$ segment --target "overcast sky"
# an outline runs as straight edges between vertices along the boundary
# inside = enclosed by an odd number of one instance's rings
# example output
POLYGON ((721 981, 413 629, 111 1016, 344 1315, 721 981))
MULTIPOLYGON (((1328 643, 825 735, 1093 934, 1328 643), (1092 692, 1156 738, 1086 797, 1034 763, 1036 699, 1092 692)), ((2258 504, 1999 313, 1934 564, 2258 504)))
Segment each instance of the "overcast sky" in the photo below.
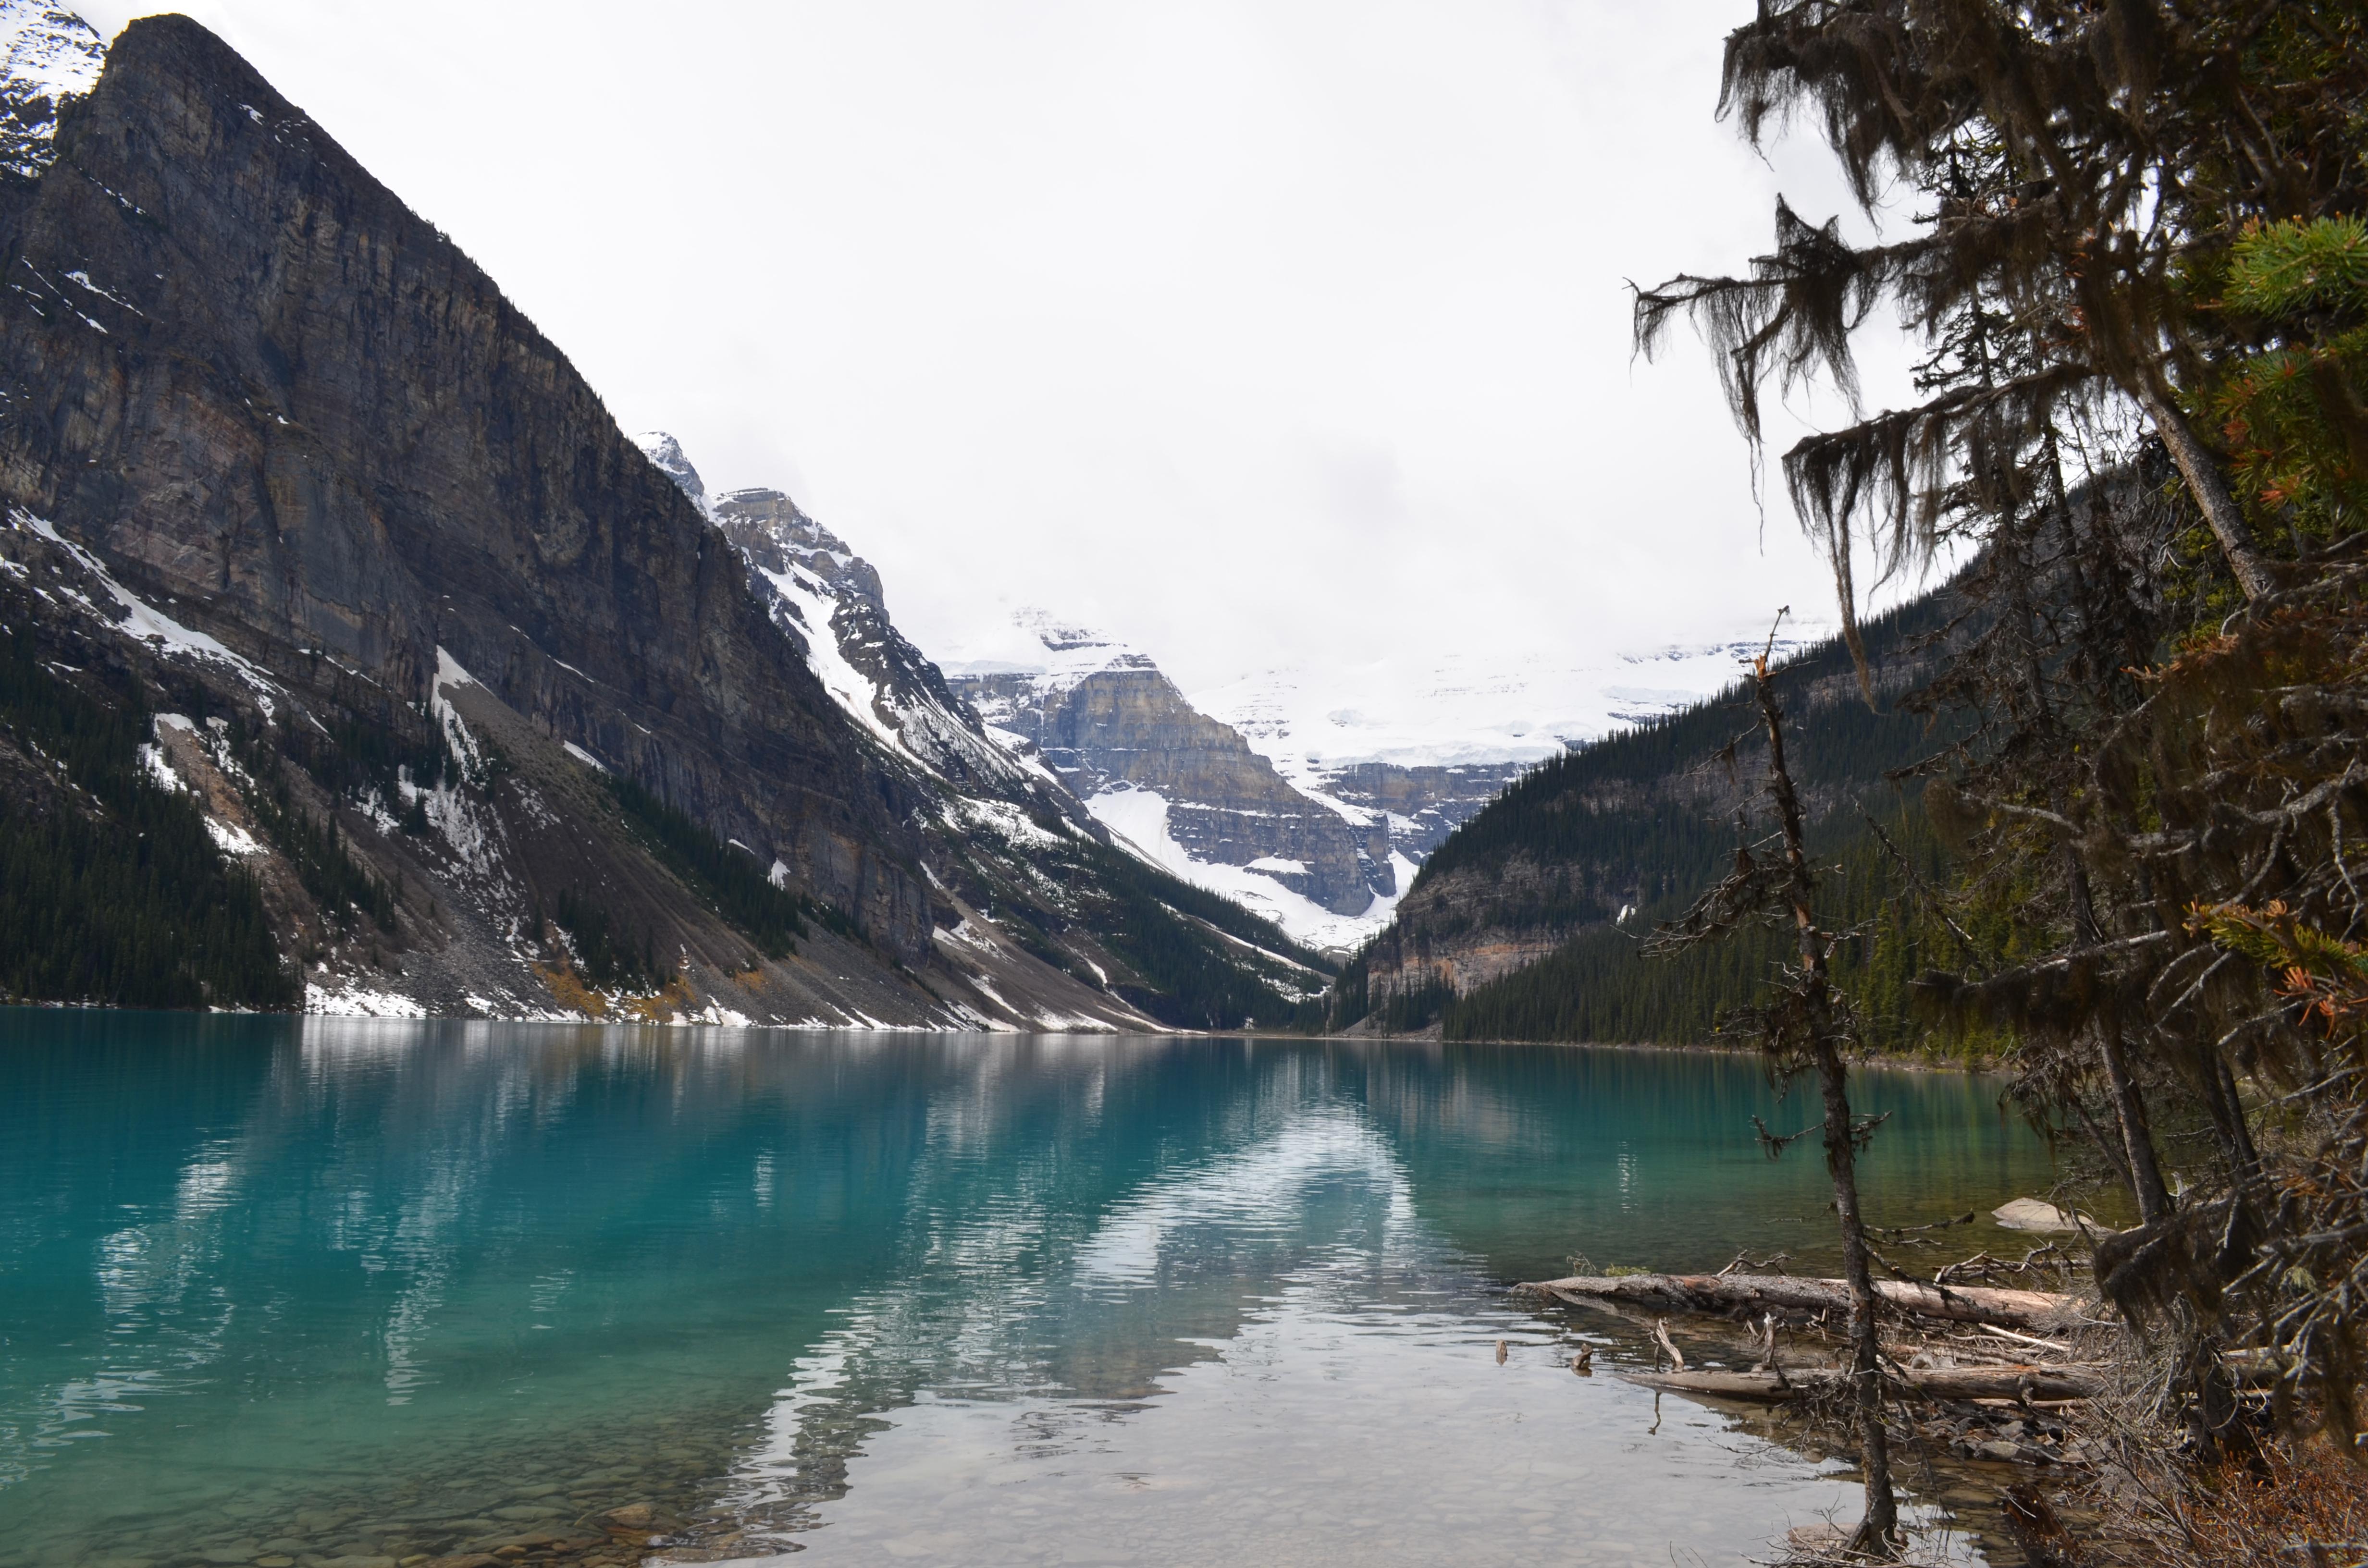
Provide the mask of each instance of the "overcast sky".
MULTIPOLYGON (((1190 690, 1274 664, 1353 664, 1429 647, 1561 660, 1728 633, 1789 601, 1829 617, 1831 585, 1775 496, 1763 542, 1741 447, 1698 343, 1631 366, 1625 279, 1735 267, 1767 243, 1778 189, 1820 219, 1841 203, 1822 149, 1805 142, 1763 162, 1713 118, 1720 42, 1748 0, 193 0, 188 5, 416 210, 451 233, 575 361, 628 430, 673 430, 713 488, 780 486, 881 567, 898 623, 940 659, 991 653, 990 625, 1020 602, 1098 623, 1152 653, 1190 690)), ((108 36, 144 6, 83 5, 108 36)))

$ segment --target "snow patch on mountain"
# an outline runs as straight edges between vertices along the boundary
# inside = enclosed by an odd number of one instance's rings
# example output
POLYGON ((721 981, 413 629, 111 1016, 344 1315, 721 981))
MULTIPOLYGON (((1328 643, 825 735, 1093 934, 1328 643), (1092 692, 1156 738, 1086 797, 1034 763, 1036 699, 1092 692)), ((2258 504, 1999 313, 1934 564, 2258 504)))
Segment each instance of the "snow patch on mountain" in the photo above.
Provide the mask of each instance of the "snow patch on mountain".
MULTIPOLYGON (((1127 848, 1170 875, 1239 903, 1279 925, 1298 942, 1322 950, 1346 951, 1387 925, 1417 868, 1402 855, 1393 852, 1396 893, 1376 896, 1365 910, 1355 915, 1338 915, 1274 880, 1270 872, 1284 866, 1229 865, 1194 858, 1172 835, 1168 824, 1170 802, 1157 790, 1121 784, 1087 797, 1086 807, 1127 848)), ((1288 862, 1289 870, 1304 870, 1298 862, 1288 862)))
POLYGON ((688 496, 743 558, 774 619, 805 646, 808 665, 833 701, 883 747, 943 781, 999 790, 1024 783, 1040 771, 988 736, 973 715, 946 687, 943 675, 898 632, 887 614, 881 580, 873 568, 781 492, 756 487, 712 495, 675 437, 653 430, 633 437, 654 466, 688 496))
POLYGON ((70 102, 90 93, 104 65, 105 44, 96 30, 72 12, 34 0, 0 0, 0 165, 28 178, 37 176, 56 159, 53 142, 60 112, 70 102))
POLYGON ((127 637, 144 643, 159 653, 215 663, 234 670, 251 688, 267 717, 274 711, 274 699, 284 694, 266 671, 209 634, 188 627, 146 602, 123 585, 90 550, 63 537, 52 523, 18 507, 7 511, 8 528, 41 539, 63 552, 86 575, 87 581, 112 602, 104 607, 90 595, 60 580, 54 592, 127 637))
MULTIPOLYGON (((1345 767, 1368 762, 1411 767, 1540 762, 1573 745, 1713 696, 1738 678, 1748 658, 1760 653, 1767 634, 1736 633, 1603 658, 1520 658, 1452 651, 1425 659, 1413 655, 1342 667, 1277 666, 1190 694, 1193 706, 1235 728, 1298 788, 1320 800, 1345 767)), ((1831 627, 1804 624, 1776 642, 1780 657, 1830 634, 1831 627)))
POLYGON ((689 461, 677 439, 663 430, 640 433, 632 437, 656 468, 681 489, 700 511, 712 519, 714 515, 700 474, 689 461))
POLYGON ((821 581, 793 564, 784 571, 757 570, 757 574, 770 586, 807 646, 809 665, 832 699, 874 737, 894 750, 905 750, 899 730, 884 722, 879 712, 884 694, 879 685, 863 676, 848 659, 830 624, 839 601, 821 581))

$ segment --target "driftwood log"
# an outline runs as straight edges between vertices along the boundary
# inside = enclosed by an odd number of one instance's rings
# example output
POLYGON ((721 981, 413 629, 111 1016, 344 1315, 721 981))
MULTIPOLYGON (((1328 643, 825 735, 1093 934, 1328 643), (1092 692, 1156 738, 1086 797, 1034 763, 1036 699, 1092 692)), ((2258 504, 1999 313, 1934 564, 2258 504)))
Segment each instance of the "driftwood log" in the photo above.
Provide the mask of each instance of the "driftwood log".
MULTIPOLYGON (((1844 1281, 1770 1275, 1695 1275, 1640 1274, 1613 1277, 1576 1277, 1516 1286, 1517 1290, 1550 1295, 1571 1303, 1612 1302, 1645 1307, 1679 1308, 1725 1314, 1741 1309, 1755 1315, 1764 1312, 1849 1313, 1849 1294, 1844 1281)), ((1875 1291, 1893 1307, 1928 1318, 2028 1330, 2055 1327, 2074 1314, 2073 1298, 2049 1292, 1987 1287, 1946 1286, 1892 1280, 1874 1282, 1875 1291)))
MULTIPOLYGON (((1886 1374, 1933 1398, 1953 1400, 1992 1398, 2058 1401, 2093 1397, 2104 1390, 2103 1379, 2095 1369, 2062 1365, 2024 1365, 2019 1366, 1905 1369, 1886 1374)), ((1802 1394, 1832 1387, 1845 1375, 1836 1369, 1803 1369, 1778 1372, 1714 1370, 1629 1374, 1629 1381, 1664 1391, 1753 1402, 1778 1403, 1802 1394)))

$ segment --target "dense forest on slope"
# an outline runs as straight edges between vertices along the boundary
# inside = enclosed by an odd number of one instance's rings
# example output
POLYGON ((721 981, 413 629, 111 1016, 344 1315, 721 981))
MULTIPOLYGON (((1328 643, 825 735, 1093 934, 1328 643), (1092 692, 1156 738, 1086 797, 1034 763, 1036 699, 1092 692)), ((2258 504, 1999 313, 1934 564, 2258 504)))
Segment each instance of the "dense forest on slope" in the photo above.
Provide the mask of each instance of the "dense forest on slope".
POLYGON ((282 961, 253 879, 226 867, 201 813, 188 793, 165 787, 142 763, 141 746, 150 717, 125 697, 97 697, 39 661, 29 637, 0 626, 0 777, 11 798, 0 819, 0 996, 150 1007, 288 1007, 298 995, 293 973, 282 961))
MULTIPOLYGON (((1348 964, 1330 998, 1329 1027, 1343 1028, 1367 1017, 1392 1033, 1440 1025, 1447 1038, 1681 1042, 1706 1039, 1721 1011, 1749 1000, 1785 940, 1772 932, 1664 963, 1642 960, 1637 947, 1656 919, 1672 915, 1731 865, 1737 844, 1734 808, 1765 756, 1736 690, 1571 750, 1529 772, 1442 844, 1412 884, 1397 921, 1348 964), (1536 956, 1509 973, 1459 986, 1452 975, 1463 952, 1528 940, 1536 956)), ((1871 710, 1856 689, 1850 653, 1839 638, 1819 642, 1782 663, 1779 680, 1800 700, 1796 762, 1818 853, 1844 866, 1849 921, 1866 927, 1844 959, 1887 1000, 1902 1003, 1925 936, 1884 905, 1900 873, 1869 818, 1919 876, 1939 875, 1941 855, 1912 786, 1884 778, 1931 755, 1951 737, 1896 703, 1931 660, 1963 605, 1945 589, 1918 598, 1867 624, 1864 636, 1880 671, 1884 708, 1871 710)))
MULTIPOLYGON (((1685 901, 1675 897, 1646 908, 1626 923, 1583 931, 1542 961, 1458 997, 1441 996, 1423 1021, 1439 1020, 1446 1039, 1693 1043, 1712 1038, 1722 1014, 1750 1002, 1793 950, 1789 928, 1763 926, 1725 943, 1660 960, 1640 956, 1641 940, 1655 921, 1675 915, 1685 901)), ((1854 810, 1831 815, 1809 841, 1818 861, 1836 868, 1834 913, 1844 928, 1856 933, 1834 955, 1835 976, 1862 1005, 1868 1044, 1904 1051, 1930 1043, 1909 1006, 1908 982, 1928 964, 1927 948, 1948 935, 1908 913, 1899 898, 1904 874, 1874 831, 1854 810)), ((1920 807, 1903 802, 1875 823, 1916 875, 1930 881, 1945 874, 1945 857, 1920 807)))

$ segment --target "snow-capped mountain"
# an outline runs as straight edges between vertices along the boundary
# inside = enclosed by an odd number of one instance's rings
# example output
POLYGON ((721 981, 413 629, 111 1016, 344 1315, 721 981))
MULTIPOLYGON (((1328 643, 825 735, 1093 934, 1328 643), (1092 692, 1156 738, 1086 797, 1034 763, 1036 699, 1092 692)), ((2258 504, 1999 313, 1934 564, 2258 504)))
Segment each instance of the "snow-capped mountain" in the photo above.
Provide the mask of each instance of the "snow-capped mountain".
MULTIPOLYGON (((1360 666, 1272 668, 1190 694, 1194 706, 1234 727, 1294 783, 1323 790, 1350 767, 1375 763, 1411 768, 1535 763, 1628 724, 1677 710, 1726 687, 1766 642, 1765 628, 1597 659, 1420 652, 1360 666)), ((1789 622, 1774 647, 1781 657, 1818 640, 1831 628, 1789 622)))
POLYGON ((52 142, 60 110, 70 101, 87 95, 99 78, 105 61, 104 42, 88 24, 72 12, 31 0, 9 0, 0 6, 0 165, 25 177, 36 176, 54 160, 52 142))
POLYGON ((837 703, 879 744, 950 783, 1001 795, 1040 783, 1042 772, 992 740, 966 704, 949 688, 941 673, 893 625, 877 570, 777 489, 746 488, 712 497, 676 437, 649 431, 634 438, 655 464, 706 514, 747 560, 754 585, 780 625, 807 646, 810 667, 837 703))
MULTIPOLYGON (((1070 753, 1044 751, 1037 725, 999 706, 992 725, 892 623, 878 571, 780 491, 755 487, 712 495, 677 440, 660 431, 634 437, 655 468, 694 502, 739 552, 775 623, 798 642, 825 692, 884 752, 926 780, 938 798, 935 818, 924 826, 939 845, 946 888, 977 915, 939 937, 952 959, 1015 926, 1025 949, 1107 990, 1123 966, 1093 937, 1087 906, 1110 898, 1128 875, 1094 856, 1113 849, 1274 919, 1280 912, 1315 917, 1280 925, 1295 939, 1324 947, 1323 911, 1281 884, 1292 878, 1310 882, 1308 858, 1354 878, 1363 875, 1343 824, 1296 797, 1228 732, 1198 737, 1267 776, 1272 817, 1299 813, 1324 841, 1315 848, 1269 832, 1264 840, 1299 849, 1304 858, 1257 873, 1223 868, 1248 884, 1238 891, 1139 820, 1157 797, 1137 790, 1116 811, 1080 798, 1112 781, 1057 766, 1070 753)), ((1155 668, 1127 652, 1051 632, 1063 664, 1047 687, 1109 696, 1103 676, 1153 681, 1177 707, 1182 702, 1155 668)), ((1237 942, 1267 968, 1257 982, 1273 991, 1312 994, 1319 978, 1272 969, 1296 962, 1237 942)), ((1360 914, 1375 902, 1360 883, 1354 902, 1360 914)), ((1188 834, 1207 824, 1187 806, 1188 834)), ((1221 732, 1187 710, 1183 722, 1221 732)))
MULTIPOLYGON (((1360 666, 1272 668, 1191 695, 1191 705, 1234 728, 1301 792, 1366 819, 1384 819, 1393 851, 1418 867, 1454 828, 1475 814, 1528 767, 1576 744, 1711 697, 1732 683, 1745 661, 1767 645, 1764 630, 1601 659, 1506 658, 1452 650, 1426 660, 1417 655, 1360 666)), ((1812 626, 1777 639, 1780 656, 1809 644, 1826 629, 1812 626)))
MULTIPOLYGON (((739 547, 777 621, 803 642, 824 688, 878 742, 957 790, 991 800, 1034 799, 1075 824, 1092 823, 1147 863, 1270 918, 1302 944, 1344 952, 1389 924, 1404 889, 1434 848, 1528 767, 1575 743, 1695 701, 1725 687, 1766 636, 1719 638, 1601 661, 1497 663, 1463 653, 1339 669, 1271 669, 1188 699, 1147 654, 1106 633, 1036 608, 1021 608, 983 642, 1002 656, 936 665, 894 628, 876 570, 780 491, 750 488, 713 496, 676 439, 655 431, 636 438, 653 461, 739 547)), ((1800 645, 1805 632, 1781 641, 1780 653, 1800 645)))
POLYGON ((1389 812, 1309 796, 1286 781, 1234 731, 1197 711, 1148 657, 1108 638, 1033 609, 1019 617, 1029 658, 942 673, 893 625, 877 570, 781 492, 757 487, 712 495, 677 438, 661 431, 635 437, 649 460, 708 516, 741 552, 777 623, 805 645, 810 667, 835 701, 880 744, 948 787, 948 827, 966 832, 1016 808, 1087 828, 1156 869, 1241 904, 1315 949, 1344 950, 1386 922, 1415 862, 1391 850, 1389 812))
MULTIPOLYGON (((1741 660, 1764 646, 1767 635, 1723 637, 1600 661, 1499 663, 1454 652, 1423 664, 1413 657, 1360 667, 1275 669, 1186 697, 1145 653, 1110 635, 1031 608, 973 642, 999 656, 948 664, 948 682, 988 724, 1035 752, 1122 841, 1174 874, 1253 907, 1308 944, 1345 951, 1390 923, 1405 888, 1432 850, 1530 767, 1577 743, 1709 697, 1734 681, 1741 660)), ((1815 629, 1778 640, 1780 653, 1801 645, 1815 629)))
POLYGON ((1198 710, 1146 655, 1108 636, 1027 608, 1014 619, 1034 646, 1034 656, 954 665, 949 679, 994 730, 1013 737, 1042 758, 1126 845, 1171 873, 1246 904, 1312 946, 1344 949, 1386 921, 1415 864, 1392 849, 1386 814, 1296 789, 1232 728, 1198 710))

